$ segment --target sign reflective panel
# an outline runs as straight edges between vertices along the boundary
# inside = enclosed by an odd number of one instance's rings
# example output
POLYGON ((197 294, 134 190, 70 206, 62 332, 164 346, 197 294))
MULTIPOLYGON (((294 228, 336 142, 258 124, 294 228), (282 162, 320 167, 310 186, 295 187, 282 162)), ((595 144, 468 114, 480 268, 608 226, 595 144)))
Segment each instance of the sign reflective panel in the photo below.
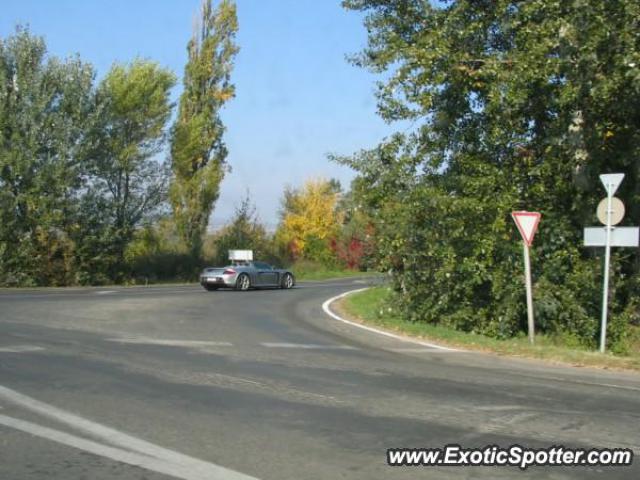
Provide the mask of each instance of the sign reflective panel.
MULTIPOLYGON (((610 246, 613 247, 636 247, 639 245, 640 231, 639 227, 616 227, 611 229, 610 246)), ((606 227, 588 227, 584 229, 584 245, 589 247, 602 247, 606 246, 606 227)))
POLYGON ((526 245, 531 246, 540 221, 541 215, 539 212, 515 211, 512 213, 512 217, 526 245))
POLYGON ((624 178, 625 175, 622 173, 617 173, 613 174, 604 174, 600 175, 600 179, 604 186, 609 196, 613 196, 624 178))
POLYGON ((621 222, 625 214, 625 207, 622 201, 616 197, 611 197, 611 206, 610 213, 608 210, 609 202, 609 198, 604 198, 599 204, 597 208, 597 217, 603 225, 607 225, 609 220, 610 225, 616 225, 621 222))

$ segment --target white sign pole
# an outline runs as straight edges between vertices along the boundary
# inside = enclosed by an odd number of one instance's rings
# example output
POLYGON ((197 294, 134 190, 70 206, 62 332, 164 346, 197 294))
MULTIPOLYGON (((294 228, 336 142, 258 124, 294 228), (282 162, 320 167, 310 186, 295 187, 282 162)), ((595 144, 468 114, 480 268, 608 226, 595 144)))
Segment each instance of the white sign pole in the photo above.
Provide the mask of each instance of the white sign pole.
POLYGON ((535 234, 541 217, 540 212, 514 211, 512 217, 516 224, 523 240, 523 248, 525 267, 525 280, 528 322, 528 335, 530 343, 534 344, 535 331, 534 328, 534 316, 532 294, 532 285, 530 261, 529 248, 532 243, 535 234))
POLYGON ((640 243, 640 227, 615 227, 624 217, 624 204, 613 196, 626 175, 622 173, 615 174, 600 174, 600 179, 607 193, 607 198, 600 203, 606 205, 606 211, 599 205, 598 218, 605 225, 604 229, 595 227, 588 227, 584 229, 584 246, 605 246, 605 254, 604 277, 602 310, 600 340, 600 352, 604 354, 606 346, 607 313, 608 307, 608 291, 610 271, 610 247, 637 247, 640 243))
POLYGON ((525 269, 526 296, 528 317, 528 334, 530 343, 534 345, 534 317, 532 295, 532 287, 531 274, 529 250, 528 245, 523 241, 525 269))
POLYGON ((601 354, 605 352, 606 340, 607 316, 608 304, 608 292, 609 280, 610 260, 611 238, 612 225, 611 224, 612 204, 612 200, 614 189, 614 184, 610 183, 606 184, 607 195, 606 230, 605 253, 604 280, 603 292, 602 313, 601 321, 600 350, 601 354))

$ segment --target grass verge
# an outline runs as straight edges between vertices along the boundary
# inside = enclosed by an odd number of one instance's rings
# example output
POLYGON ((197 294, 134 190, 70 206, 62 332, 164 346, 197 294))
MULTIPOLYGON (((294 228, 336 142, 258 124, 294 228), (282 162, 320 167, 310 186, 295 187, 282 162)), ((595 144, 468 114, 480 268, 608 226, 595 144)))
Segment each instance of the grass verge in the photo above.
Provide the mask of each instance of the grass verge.
POLYGON ((376 272, 364 272, 357 270, 353 270, 334 268, 329 268, 315 262, 303 261, 299 261, 289 267, 298 281, 319 280, 324 280, 340 278, 357 277, 376 275, 376 272))
POLYGON ((375 287, 370 289, 347 296, 335 304, 338 311, 357 321, 383 328, 390 331, 425 340, 429 340, 447 346, 470 350, 485 351, 507 356, 533 358, 555 363, 611 369, 619 369, 640 371, 640 328, 634 331, 635 338, 629 356, 618 356, 608 353, 602 354, 584 349, 571 348, 559 344, 552 338, 538 334, 535 339, 535 345, 530 345, 526 337, 507 340, 501 340, 471 333, 462 332, 441 326, 408 321, 386 306, 386 300, 390 294, 388 287, 375 287))

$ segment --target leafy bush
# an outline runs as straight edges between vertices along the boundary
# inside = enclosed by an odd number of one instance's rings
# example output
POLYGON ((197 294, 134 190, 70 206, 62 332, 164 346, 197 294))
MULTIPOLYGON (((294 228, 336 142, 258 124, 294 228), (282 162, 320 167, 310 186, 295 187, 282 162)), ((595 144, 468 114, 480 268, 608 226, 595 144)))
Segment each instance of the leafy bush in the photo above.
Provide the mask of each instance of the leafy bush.
MULTIPOLYGON (((345 7, 363 11, 370 43, 353 62, 385 75, 378 92, 380 116, 388 122, 403 121, 402 132, 388 137, 376 148, 337 160, 359 172, 354 184, 355 198, 364 205, 376 228, 376 261, 381 269, 392 272, 397 304, 408 318, 502 338, 523 335, 527 329, 521 240, 509 215, 514 210, 541 211, 542 221, 531 252, 537 330, 594 347, 598 340, 602 273, 601 252, 582 248, 582 228, 595 223, 595 207, 604 194, 598 178, 599 173, 623 172, 627 175, 618 193, 630 205, 629 218, 637 220, 640 214, 638 91, 640 79, 634 62, 626 60, 637 54, 637 39, 627 32, 638 13, 633 1, 525 2, 515 8, 508 2, 447 2, 445 6, 427 2, 380 2, 376 0, 344 0, 345 7), (610 31, 625 32, 612 38, 610 31)), ((626 349, 630 323, 637 322, 640 264, 637 248, 613 254, 609 344, 613 351, 626 349)))

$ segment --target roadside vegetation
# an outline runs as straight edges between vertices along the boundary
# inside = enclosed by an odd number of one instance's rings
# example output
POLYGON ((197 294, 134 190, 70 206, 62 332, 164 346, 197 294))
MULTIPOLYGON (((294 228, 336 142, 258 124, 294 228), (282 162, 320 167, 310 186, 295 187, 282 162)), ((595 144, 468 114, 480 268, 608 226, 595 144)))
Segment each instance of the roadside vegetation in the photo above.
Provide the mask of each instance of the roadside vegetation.
MULTIPOLYGON (((413 1, 343 0, 343 7, 363 14, 369 45, 350 59, 354 65, 381 75, 377 93, 379 116, 399 129, 374 148, 331 159, 352 168, 358 174, 348 190, 332 179, 311 178, 299 186, 283 186, 279 226, 272 232, 264 228, 248 195, 227 225, 212 234, 207 228, 229 166, 220 111, 236 95, 232 79, 238 27, 235 2, 204 0, 188 50, 175 122, 168 126, 174 108, 169 99, 176 76, 149 59, 116 65, 96 84, 94 67, 76 57, 63 60, 47 55, 45 41, 21 26, 8 39, 0 39, 0 286, 51 286, 194 281, 202 266, 226 263, 228 249, 253 249, 257 258, 279 266, 292 266, 300 278, 323 278, 373 271, 390 273, 391 291, 385 297, 386 307, 417 327, 491 339, 501 346, 520 343, 527 327, 521 239, 509 215, 513 210, 541 211, 542 219, 531 253, 537 344, 529 352, 553 351, 555 343, 593 351, 599 338, 603 261, 603 249, 583 247, 583 227, 597 225, 596 207, 605 194, 598 176, 603 173, 625 173, 618 195, 628 207, 621 225, 636 226, 640 221, 640 4, 635 0, 443 2, 413 1), (169 153, 166 162, 157 161, 161 150, 169 153)), ((615 354, 632 355, 640 322, 640 257, 638 248, 614 248, 606 346, 615 354)))
POLYGON ((177 105, 170 103, 170 93, 176 82, 175 75, 151 60, 136 59, 128 63, 115 63, 100 82, 95 82, 96 70, 77 56, 63 60, 48 54, 44 39, 19 26, 13 35, 0 40, 0 287, 16 287, 194 282, 203 266, 228 264, 228 249, 253 249, 256 258, 281 266, 293 266, 299 278, 328 278, 366 269, 365 230, 358 227, 347 196, 335 180, 311 179, 299 188, 283 186, 281 221, 276 232, 268 232, 258 219, 248 194, 232 220, 216 233, 206 231, 220 191, 220 185, 229 169, 221 111, 236 93, 231 77, 238 48, 235 39, 238 28, 235 2, 204 0, 187 48, 188 58, 182 81, 184 87, 177 105), (173 110, 178 110, 173 125, 168 125, 173 110))
POLYGON ((435 342, 441 345, 457 348, 495 353, 501 355, 538 359, 556 363, 603 368, 626 369, 640 371, 640 327, 633 327, 625 341, 625 355, 608 354, 603 355, 583 346, 574 338, 544 334, 535 336, 535 345, 530 344, 524 332, 517 336, 507 339, 499 339, 472 332, 464 332, 448 327, 422 322, 410 321, 399 311, 393 307, 393 292, 387 287, 375 287, 370 289, 352 294, 339 301, 335 308, 349 318, 390 331, 418 339, 435 342))
MULTIPOLYGON (((369 41, 367 47, 351 58, 354 64, 381 75, 378 87, 378 112, 386 122, 399 122, 398 131, 374 148, 334 159, 359 173, 352 186, 353 196, 371 218, 376 235, 374 264, 382 271, 391 272, 392 294, 388 303, 409 321, 504 340, 520 338, 527 329, 522 242, 509 213, 520 210, 541 212, 542 218, 531 252, 536 330, 545 338, 565 338, 587 349, 596 349, 600 328, 604 248, 584 248, 583 227, 600 225, 595 214, 598 203, 606 196, 598 175, 617 172, 626 174, 617 194, 628 208, 622 225, 637 226, 640 220, 640 40, 637 34, 640 6, 636 0, 567 2, 559 0, 520 2, 380 2, 376 0, 344 0, 343 5, 364 14, 369 41)), ((615 353, 627 353, 629 335, 640 323, 640 257, 638 248, 613 248, 607 347, 615 353)))
POLYGON ((225 131, 218 112, 235 93, 229 79, 235 53, 236 7, 232 1, 222 0, 215 8, 206 0, 188 46, 188 57, 176 122, 169 128, 168 124, 174 107, 169 98, 177 77, 153 61, 137 59, 125 64, 116 63, 96 85, 94 67, 75 56, 64 60, 48 55, 44 39, 32 34, 27 28, 18 26, 14 35, 0 41, 0 286, 42 286, 87 285, 134 282, 139 268, 147 279, 193 278, 202 261, 200 245, 224 175, 226 151, 222 136, 225 131), (166 150, 170 139, 169 157, 164 163, 157 158, 166 150), (166 245, 157 242, 163 236, 169 238, 166 245))
POLYGON ((279 267, 290 267, 298 280, 317 280, 362 275, 371 269, 372 237, 368 219, 354 211, 349 195, 341 193, 339 184, 335 181, 318 179, 312 179, 299 189, 285 188, 282 200, 281 221, 275 232, 268 232, 257 216, 255 205, 248 194, 237 207, 234 215, 228 224, 216 232, 203 236, 202 254, 198 263, 194 263, 194 258, 184 247, 169 218, 139 230, 138 235, 128 250, 131 269, 130 281, 136 283, 182 280, 195 280, 193 272, 198 270, 201 265, 227 265, 229 249, 253 249, 254 257, 279 267))
POLYGON ((322 280, 342 278, 359 277, 376 275, 378 273, 369 271, 369 272, 345 268, 333 267, 328 267, 320 263, 305 260, 301 260, 292 264, 291 268, 295 274, 297 280, 322 280))

